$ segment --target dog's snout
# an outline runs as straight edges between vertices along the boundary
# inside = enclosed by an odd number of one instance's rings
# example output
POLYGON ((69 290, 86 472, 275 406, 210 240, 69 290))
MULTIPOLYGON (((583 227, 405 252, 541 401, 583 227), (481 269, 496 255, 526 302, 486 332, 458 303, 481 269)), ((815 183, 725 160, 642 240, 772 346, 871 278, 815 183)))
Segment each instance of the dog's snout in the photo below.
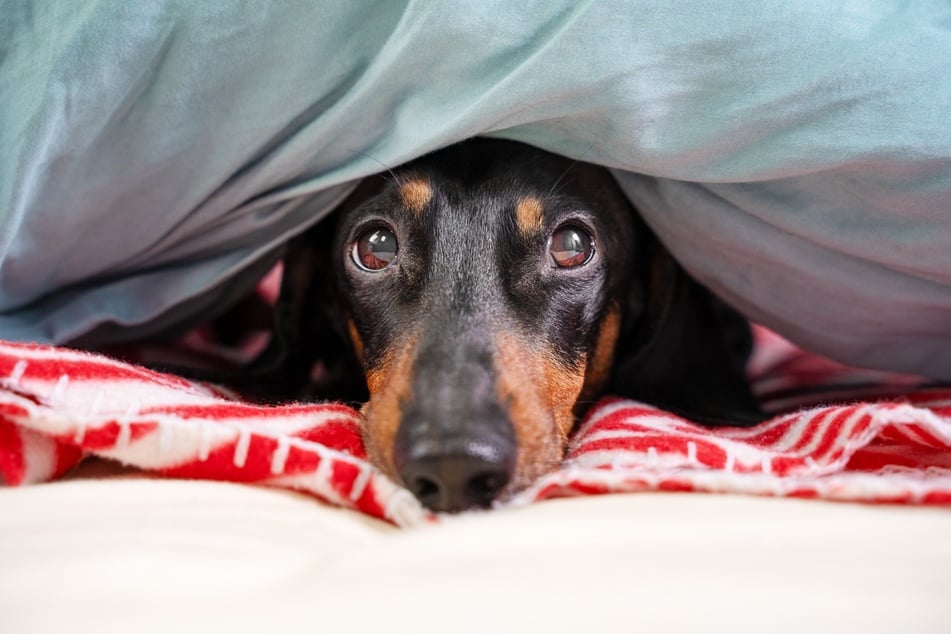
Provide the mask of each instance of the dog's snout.
POLYGON ((420 436, 415 440, 403 435, 394 446, 394 463, 403 482, 423 504, 432 510, 440 512, 454 512, 474 508, 485 508, 494 501, 512 478, 516 461, 516 447, 513 439, 497 434, 483 434, 469 437, 461 436, 439 440, 420 436))

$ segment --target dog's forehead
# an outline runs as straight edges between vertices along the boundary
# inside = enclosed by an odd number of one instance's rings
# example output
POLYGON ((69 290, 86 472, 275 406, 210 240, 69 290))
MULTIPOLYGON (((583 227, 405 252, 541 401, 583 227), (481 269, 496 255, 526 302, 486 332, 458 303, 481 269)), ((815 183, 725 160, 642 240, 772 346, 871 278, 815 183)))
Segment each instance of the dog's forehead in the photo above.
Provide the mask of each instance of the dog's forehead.
POLYGON ((359 232, 383 223, 395 231, 398 242, 413 254, 413 267, 441 267, 445 278, 458 266, 477 266, 489 273, 491 268, 509 267, 512 259, 533 253, 542 254, 546 242, 561 225, 576 224, 594 234, 601 253, 613 253, 632 241, 631 206, 606 169, 518 144, 493 141, 462 143, 408 163, 378 177, 376 195, 346 215, 338 231, 341 248, 353 243, 359 232))
POLYGON ((520 171, 484 173, 477 178, 460 178, 455 174, 435 169, 422 169, 417 167, 398 174, 398 179, 389 186, 385 203, 391 214, 430 223, 444 221, 455 223, 458 231, 468 227, 475 231, 484 231, 501 226, 516 227, 520 233, 529 234, 541 229, 545 221, 562 209, 584 207, 584 202, 562 190, 555 191, 556 182, 546 174, 533 174, 520 171))

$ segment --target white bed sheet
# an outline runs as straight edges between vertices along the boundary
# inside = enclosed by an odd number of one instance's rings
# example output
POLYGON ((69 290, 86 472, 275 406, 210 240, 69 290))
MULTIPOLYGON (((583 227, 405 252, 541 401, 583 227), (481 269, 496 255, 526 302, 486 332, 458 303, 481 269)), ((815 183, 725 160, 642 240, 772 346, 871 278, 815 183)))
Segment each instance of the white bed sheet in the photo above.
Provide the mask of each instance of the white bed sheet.
POLYGON ((689 494, 615 495, 543 502, 524 509, 472 514, 420 529, 402 530, 294 493, 226 483, 164 480, 129 474, 93 477, 95 469, 86 468, 80 478, 19 489, 0 489, 0 631, 5 634, 71 632, 294 632, 528 632, 663 631, 929 633, 951 633, 951 513, 947 509, 839 504, 799 500, 689 494))

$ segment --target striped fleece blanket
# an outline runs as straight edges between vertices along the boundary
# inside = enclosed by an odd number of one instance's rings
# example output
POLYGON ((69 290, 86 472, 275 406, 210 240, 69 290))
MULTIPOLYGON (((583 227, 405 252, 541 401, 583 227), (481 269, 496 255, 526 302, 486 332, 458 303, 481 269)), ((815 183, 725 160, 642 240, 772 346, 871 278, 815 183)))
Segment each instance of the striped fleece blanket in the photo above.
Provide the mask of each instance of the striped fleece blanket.
MULTIPOLYGON (((705 429, 676 416, 636 402, 609 397, 593 408, 574 436, 561 469, 541 479, 504 505, 522 505, 554 497, 641 491, 694 491, 800 497, 852 502, 951 505, 951 389, 929 387, 914 378, 850 369, 805 353, 767 331, 759 330, 751 370, 758 395, 775 416, 754 428, 705 429)), ((57 479, 89 455, 114 460, 161 476, 221 480, 290 488, 406 527, 435 519, 404 489, 389 480, 366 461, 359 433, 359 413, 340 404, 252 405, 211 386, 197 384, 103 356, 61 348, 0 342, 0 478, 10 487, 57 479)))

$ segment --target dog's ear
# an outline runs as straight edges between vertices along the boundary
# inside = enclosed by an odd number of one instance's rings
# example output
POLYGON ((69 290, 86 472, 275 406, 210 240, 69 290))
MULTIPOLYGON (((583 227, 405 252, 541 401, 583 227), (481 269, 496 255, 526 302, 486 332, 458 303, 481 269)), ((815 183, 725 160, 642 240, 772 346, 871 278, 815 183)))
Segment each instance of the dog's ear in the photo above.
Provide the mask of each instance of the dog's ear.
POLYGON ((261 354, 240 372, 242 387, 255 397, 270 401, 294 399, 321 400, 327 399, 354 402, 366 400, 366 387, 363 373, 346 330, 344 309, 337 292, 333 251, 337 220, 381 191, 382 179, 365 179, 332 214, 304 233, 289 242, 283 262, 283 273, 279 295, 274 308, 274 326, 269 344, 261 354))
POLYGON ((747 321, 688 275, 652 235, 641 262, 640 273, 629 289, 627 313, 630 317, 618 345, 612 387, 615 394, 648 402, 702 424, 738 426, 752 425, 763 420, 763 415, 750 389, 745 372, 746 362, 752 347, 752 335, 747 321))
POLYGON ((321 354, 326 356, 325 365, 334 363, 342 348, 335 320, 331 317, 334 310, 332 289, 333 283, 329 267, 332 232, 332 218, 326 218, 305 233, 292 239, 288 244, 282 263, 283 271, 279 295, 274 307, 273 327, 268 345, 262 353, 237 373, 237 386, 247 395, 266 401, 283 401, 301 398, 310 381, 313 368, 321 354))

